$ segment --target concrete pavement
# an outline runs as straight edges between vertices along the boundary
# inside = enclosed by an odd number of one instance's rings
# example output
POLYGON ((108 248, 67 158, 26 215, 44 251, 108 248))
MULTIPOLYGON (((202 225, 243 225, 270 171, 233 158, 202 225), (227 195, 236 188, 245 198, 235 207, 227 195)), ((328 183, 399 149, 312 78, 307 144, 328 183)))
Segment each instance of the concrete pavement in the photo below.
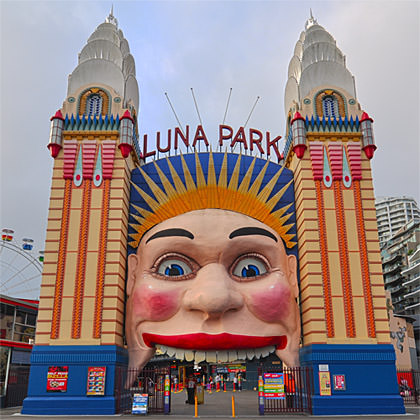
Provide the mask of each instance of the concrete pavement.
MULTIPOLYGON (((235 414, 238 419, 250 419, 261 420, 262 416, 258 416, 257 396, 257 392, 253 391, 244 391, 235 393, 228 391, 229 392, 205 393, 205 400, 204 404, 198 406, 198 414, 199 418, 222 420, 232 420, 232 395, 235 399, 235 414)), ((387 415, 365 416, 312 416, 304 414, 291 414, 289 413, 263 416, 272 419, 293 420, 310 417, 319 420, 335 418, 344 418, 347 420, 376 420, 380 419, 393 420, 411 419, 416 420, 420 418, 420 407, 406 407, 407 415, 387 415)), ((131 418, 138 418, 142 416, 137 415, 91 416, 29 416, 20 414, 20 407, 1 409, 1 420, 12 420, 36 418, 48 418, 48 420, 63 419, 76 420, 87 417, 96 419, 131 418)), ((167 420, 171 417, 179 419, 194 419, 194 406, 185 403, 186 397, 186 391, 176 394, 172 394, 171 412, 171 416, 159 415, 148 415, 154 420, 167 420)))

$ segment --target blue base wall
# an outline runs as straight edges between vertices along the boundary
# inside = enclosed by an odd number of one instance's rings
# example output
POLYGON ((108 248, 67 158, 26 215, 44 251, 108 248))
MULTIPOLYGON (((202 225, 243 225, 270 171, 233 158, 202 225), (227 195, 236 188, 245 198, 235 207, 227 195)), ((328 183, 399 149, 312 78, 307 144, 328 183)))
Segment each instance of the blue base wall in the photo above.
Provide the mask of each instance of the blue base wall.
POLYGON ((405 414, 403 399, 399 396, 395 363, 395 353, 392 345, 351 345, 315 344, 301 348, 300 353, 300 362, 302 366, 313 367, 313 378, 314 388, 312 400, 313 415, 340 415, 363 414, 405 414), (328 365, 331 378, 331 396, 321 396, 319 382, 319 365, 328 365), (345 374, 346 390, 334 390, 333 375, 341 375, 345 374))
POLYGON ((118 410, 118 400, 116 396, 120 384, 124 383, 121 374, 125 374, 128 363, 127 351, 122 347, 107 345, 105 346, 33 346, 31 358, 31 368, 28 389, 28 395, 23 404, 22 414, 63 415, 116 414, 118 410), (105 396, 86 396, 88 367, 101 366, 106 366, 105 391, 105 396), (49 366, 68 366, 68 383, 66 392, 47 392, 47 374, 49 366))

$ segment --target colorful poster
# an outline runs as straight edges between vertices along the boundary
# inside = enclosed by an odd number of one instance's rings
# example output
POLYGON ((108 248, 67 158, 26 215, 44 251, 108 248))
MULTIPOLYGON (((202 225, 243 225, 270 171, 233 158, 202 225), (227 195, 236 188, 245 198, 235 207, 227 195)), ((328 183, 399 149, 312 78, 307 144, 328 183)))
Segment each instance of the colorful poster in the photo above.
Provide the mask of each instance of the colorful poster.
POLYGON ((345 377, 344 373, 339 375, 333 375, 334 386, 334 390, 346 390, 345 377))
POLYGON ((51 366, 48 368, 47 379, 47 392, 67 392, 68 374, 68 366, 51 366))
POLYGON ((87 390, 86 395, 105 395, 105 385, 106 367, 88 367, 87 384, 87 390))
POLYGON ((263 373, 264 387, 264 397, 270 399, 285 399, 284 380, 284 373, 263 373))
POLYGON ((319 372, 319 377, 320 395, 323 396, 331 396, 331 389, 330 372, 319 372))
POLYGON ((132 414, 147 414, 148 404, 148 394, 134 394, 133 397, 132 410, 132 414))

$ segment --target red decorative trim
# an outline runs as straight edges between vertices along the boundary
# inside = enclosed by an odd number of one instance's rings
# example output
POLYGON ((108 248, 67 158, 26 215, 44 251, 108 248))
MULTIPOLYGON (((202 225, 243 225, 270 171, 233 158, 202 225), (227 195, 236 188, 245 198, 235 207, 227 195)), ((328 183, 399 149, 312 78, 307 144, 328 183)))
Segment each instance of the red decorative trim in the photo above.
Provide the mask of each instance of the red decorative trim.
POLYGON ((351 142, 347 144, 347 150, 350 168, 352 177, 354 181, 362 179, 361 158, 361 150, 360 143, 351 142))
POLYGON ((130 119, 134 125, 134 119, 133 119, 129 110, 126 110, 120 119, 121 122, 124 119, 130 119))
POLYGON ((72 338, 80 338, 84 292, 84 288, 86 269, 86 263, 88 239, 88 234, 91 194, 91 186, 92 182, 91 179, 86 179, 83 192, 81 216, 81 223, 79 232, 78 261, 77 259, 76 275, 74 293, 73 315, 72 326, 72 338))
MULTIPOLYGON (((322 147, 320 148, 321 164, 321 170, 320 177, 315 181, 316 195, 319 219, 319 230, 321 254, 321 262, 323 286, 326 320, 327 332, 327 337, 331 338, 335 336, 334 329, 334 322, 332 304, 330 279, 328 253, 328 250, 326 232, 326 227, 324 209, 322 195, 322 186, 321 184, 323 175, 322 170, 323 166, 322 162, 323 156, 322 147)), ((311 158, 312 156, 312 149, 311 151, 311 158)))
POLYGON ((333 181, 342 179, 343 155, 342 142, 338 143, 330 143, 328 146, 329 157, 333 181))
POLYGON ((65 179, 65 185, 62 216, 61 223, 61 228, 58 252, 57 269, 52 318, 51 331, 51 339, 57 339, 59 335, 61 312, 65 265, 67 249, 67 242, 69 226, 70 207, 72 186, 72 177, 65 179))
MULTIPOLYGON (((104 184, 102 205, 101 226, 99 243, 98 262, 98 270, 96 288, 93 334, 93 338, 101 338, 101 331, 104 291, 105 275, 106 255, 107 243, 108 223, 110 191, 110 178, 104 180, 104 184)), ((112 167, 111 169, 111 175, 112 173, 112 167)))
POLYGON ((111 140, 106 140, 102 142, 102 155, 103 177, 104 180, 108 179, 112 179, 112 175, 114 163, 116 142, 111 140))
POLYGON ((339 252, 341 265, 341 274, 343 291, 344 309, 346 324, 346 333, 347 337, 353 338, 356 336, 355 329, 354 315, 351 284, 351 279, 348 256, 347 236, 346 232, 342 193, 340 183, 341 182, 337 180, 333 182, 336 209, 339 252))
POLYGON ((88 178, 89 180, 93 179, 94 166, 95 162, 96 150, 97 145, 95 140, 85 140, 82 144, 82 156, 83 162, 82 160, 83 170, 83 179, 87 180, 88 178))
POLYGON ((354 197, 356 213, 356 219, 358 235, 360 247, 360 256, 362 272, 362 278, 364 294, 366 316, 367 320, 368 334, 372 338, 376 337, 374 311, 369 269, 368 254, 366 238, 364 224, 362 203, 360 187, 360 181, 354 181, 354 197))
POLYGON ((316 180, 322 180, 323 178, 323 143, 319 142, 311 142, 309 143, 310 149, 310 154, 312 166, 313 175, 313 179, 316 180))
POLYGON ((123 158, 127 158, 130 154, 133 149, 132 145, 131 145, 127 143, 120 143, 118 146, 118 147, 120 150, 123 157, 123 158))
POLYGON ((293 147, 293 151, 297 157, 297 158, 301 159, 304 155, 305 152, 307 148, 308 147, 304 144, 299 144, 294 146, 293 147))
POLYGON ((22 342, 17 342, 9 340, 6 340, 0 339, 0 346, 10 347, 23 348, 28 349, 32 349, 33 345, 28 343, 22 342))
POLYGON ((366 113, 368 112, 363 112, 362 117, 361 115, 360 123, 365 121, 367 120, 371 122, 373 122, 373 119, 366 113))
MULTIPOLYGON (((26 304, 11 300, 8 299, 3 297, 0 297, 0 302, 3 303, 9 304, 13 306, 17 306, 27 308, 27 309, 38 310, 38 305, 39 301, 33 301, 33 304, 35 306, 31 306, 26 304)), ((31 301, 28 301, 28 303, 32 303, 31 301)), ((24 299, 20 299, 18 300, 22 300, 24 299)))
POLYGON ((365 145, 367 146, 363 147, 363 151, 365 152, 367 158, 370 160, 373 158, 375 150, 377 149, 376 145, 365 145))
POLYGON ((48 150, 49 149, 51 156, 55 159, 58 155, 62 147, 60 144, 54 143, 49 143, 47 146, 48 150))
POLYGON ((64 118, 61 112, 61 110, 57 110, 57 111, 54 116, 53 115, 50 119, 50 121, 53 121, 55 119, 62 119, 60 120, 64 121, 64 118))
POLYGON ((63 144, 64 146, 64 160, 63 175, 64 179, 73 179, 74 170, 75 166, 78 146, 78 142, 75 140, 64 140, 63 144))

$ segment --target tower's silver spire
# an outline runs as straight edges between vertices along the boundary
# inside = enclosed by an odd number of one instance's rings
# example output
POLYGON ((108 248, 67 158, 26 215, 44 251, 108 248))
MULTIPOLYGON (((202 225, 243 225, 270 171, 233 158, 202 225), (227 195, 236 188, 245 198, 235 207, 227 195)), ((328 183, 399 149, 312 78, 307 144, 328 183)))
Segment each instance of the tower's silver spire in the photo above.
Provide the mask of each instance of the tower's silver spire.
POLYGON ((113 12, 113 4, 112 4, 110 13, 108 17, 106 18, 105 22, 113 24, 118 28, 118 22, 116 18, 114 17, 113 12))

